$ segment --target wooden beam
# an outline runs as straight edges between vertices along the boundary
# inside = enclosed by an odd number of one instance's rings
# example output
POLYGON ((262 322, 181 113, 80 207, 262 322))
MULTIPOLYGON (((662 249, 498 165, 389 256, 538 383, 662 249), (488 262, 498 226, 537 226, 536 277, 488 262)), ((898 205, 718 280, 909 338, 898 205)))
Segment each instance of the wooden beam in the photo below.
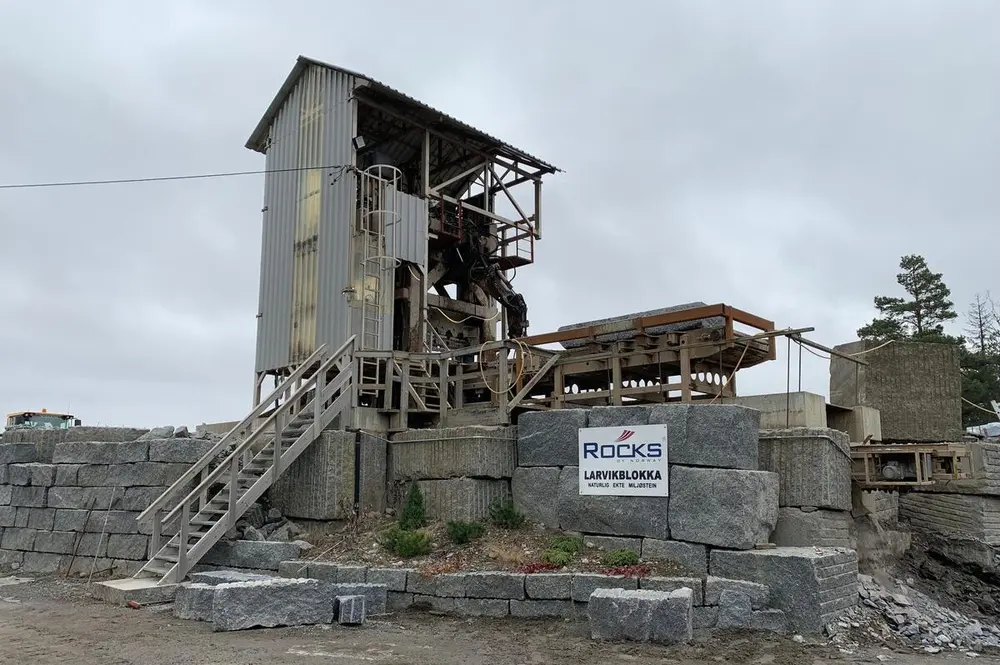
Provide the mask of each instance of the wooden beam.
POLYGON ((511 410, 518 405, 530 392, 548 372, 555 364, 561 356, 557 353, 552 355, 549 359, 524 386, 511 400, 508 406, 511 410))

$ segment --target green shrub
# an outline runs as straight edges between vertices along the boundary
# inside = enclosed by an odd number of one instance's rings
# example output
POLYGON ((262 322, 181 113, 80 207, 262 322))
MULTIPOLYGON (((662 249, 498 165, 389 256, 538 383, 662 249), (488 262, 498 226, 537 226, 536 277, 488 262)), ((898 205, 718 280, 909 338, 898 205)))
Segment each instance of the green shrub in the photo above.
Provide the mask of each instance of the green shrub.
POLYGON ((409 558, 430 553, 431 549, 431 536, 423 531, 414 531, 401 529, 397 524, 384 531, 380 539, 381 543, 387 550, 400 557, 409 558))
POLYGON ((400 528, 407 531, 411 531, 426 526, 427 522, 423 495, 416 483, 412 483, 408 492, 406 500, 398 521, 400 528))
POLYGON ((562 551, 572 554, 576 554, 582 550, 584 546, 584 540, 578 536, 559 535, 552 538, 550 542, 550 549, 562 551))
POLYGON ((486 528, 484 524, 477 522, 449 521, 446 525, 447 534, 450 540, 456 544, 465 544, 484 535, 486 528))
POLYGON ((574 555, 563 550, 553 549, 543 551, 541 558, 544 563, 550 564, 562 567, 570 564, 574 555))
POLYGON ((612 568, 637 565, 639 562, 639 555, 634 551, 626 549, 619 549, 610 551, 604 554, 601 559, 601 563, 605 566, 612 568))
POLYGON ((516 510, 512 501, 498 499, 491 504, 489 511, 491 522, 497 526, 506 529, 516 529, 523 525, 525 521, 525 516, 516 510))

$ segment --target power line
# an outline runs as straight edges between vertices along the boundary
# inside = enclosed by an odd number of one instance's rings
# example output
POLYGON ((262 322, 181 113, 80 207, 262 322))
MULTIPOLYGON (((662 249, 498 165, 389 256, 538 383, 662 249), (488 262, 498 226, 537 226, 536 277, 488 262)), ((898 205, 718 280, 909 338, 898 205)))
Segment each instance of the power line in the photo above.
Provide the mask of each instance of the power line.
POLYGON ((338 170, 342 171, 351 167, 347 165, 334 165, 330 166, 308 167, 229 172, 154 177, 80 181, 68 181, 33 183, 0 184, 0 189, 17 189, 104 185, 172 181, 217 178, 273 173, 292 172, 314 170, 338 170))

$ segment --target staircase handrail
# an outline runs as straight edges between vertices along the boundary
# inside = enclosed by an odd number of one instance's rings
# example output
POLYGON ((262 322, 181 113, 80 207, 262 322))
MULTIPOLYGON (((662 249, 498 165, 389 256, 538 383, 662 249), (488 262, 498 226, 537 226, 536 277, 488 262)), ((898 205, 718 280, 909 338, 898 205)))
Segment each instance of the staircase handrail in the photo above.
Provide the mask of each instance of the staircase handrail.
MULTIPOLYGON (((262 425, 249 436, 221 462, 164 517, 161 522, 166 523, 182 510, 183 506, 190 503, 197 497, 201 495, 227 471, 231 468, 234 458, 242 454, 252 446, 269 425, 276 422, 279 416, 283 414, 288 410, 317 383, 318 377, 333 369, 346 352, 352 347, 356 337, 352 335, 349 339, 323 362, 313 376, 301 385, 294 393, 269 415, 262 425)), ((274 436, 280 441, 282 432, 276 426, 274 436)), ((309 403, 318 398, 323 399, 323 395, 316 395, 309 403)), ((230 492, 235 492, 237 488, 231 488, 230 492)))
MULTIPOLYGON (((241 421, 228 432, 206 453, 142 512, 136 519, 140 523, 144 523, 164 507, 164 506, 177 491, 192 480, 227 446, 236 433, 243 430, 255 420, 295 381, 299 380, 312 365, 325 353, 327 346, 325 342, 264 399, 241 421)), ((269 419, 257 430, 268 426, 269 419)), ((253 437, 256 431, 249 436, 253 437)))

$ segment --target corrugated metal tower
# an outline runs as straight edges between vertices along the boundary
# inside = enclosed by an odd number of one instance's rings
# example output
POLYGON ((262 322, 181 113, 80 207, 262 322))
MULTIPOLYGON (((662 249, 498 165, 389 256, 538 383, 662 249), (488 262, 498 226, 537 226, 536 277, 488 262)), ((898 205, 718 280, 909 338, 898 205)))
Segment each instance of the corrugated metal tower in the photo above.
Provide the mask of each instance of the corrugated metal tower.
MULTIPOLYGON (((534 261, 534 241, 540 238, 541 177, 559 169, 366 76, 301 56, 247 142, 247 148, 266 154, 266 166, 254 400, 257 404, 266 378, 286 376, 323 343, 335 349, 354 334, 361 350, 421 351, 468 347, 487 341, 502 337, 521 337, 527 332, 527 309, 522 298, 510 287, 509 272, 534 261), (526 183, 534 186, 528 201, 518 201, 511 190, 526 183)), ((373 362, 360 373, 378 373, 378 365, 373 362)))

